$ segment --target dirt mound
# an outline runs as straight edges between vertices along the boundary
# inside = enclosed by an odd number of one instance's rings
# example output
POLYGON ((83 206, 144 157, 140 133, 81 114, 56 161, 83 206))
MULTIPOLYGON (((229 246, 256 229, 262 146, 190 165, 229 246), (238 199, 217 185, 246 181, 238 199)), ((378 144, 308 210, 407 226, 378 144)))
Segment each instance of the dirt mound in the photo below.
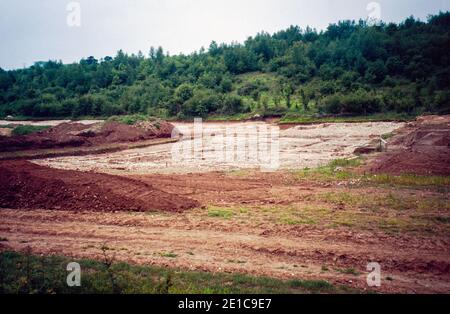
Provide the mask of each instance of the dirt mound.
POLYGON ((196 201, 175 194, 164 192, 148 184, 131 179, 112 175, 54 169, 36 165, 27 161, 9 161, 0 163, 0 207, 7 208, 58 209, 79 211, 82 210, 105 211, 150 211, 159 210, 180 212, 184 210, 198 206, 196 201))
POLYGON ((30 149, 54 148, 67 147, 89 146, 125 142, 134 142, 142 140, 148 140, 153 138, 170 137, 174 126, 166 121, 158 120, 141 122, 134 125, 128 125, 113 121, 104 122, 87 125, 79 123, 63 123, 46 130, 28 135, 12 137, 0 137, 0 151, 10 151, 30 149))
POLYGON ((450 175, 450 115, 444 116, 430 116, 420 117, 415 121, 408 124, 397 133, 388 143, 388 151, 375 158, 369 166, 369 170, 373 172, 398 174, 405 173, 413 173, 423 175, 450 175))

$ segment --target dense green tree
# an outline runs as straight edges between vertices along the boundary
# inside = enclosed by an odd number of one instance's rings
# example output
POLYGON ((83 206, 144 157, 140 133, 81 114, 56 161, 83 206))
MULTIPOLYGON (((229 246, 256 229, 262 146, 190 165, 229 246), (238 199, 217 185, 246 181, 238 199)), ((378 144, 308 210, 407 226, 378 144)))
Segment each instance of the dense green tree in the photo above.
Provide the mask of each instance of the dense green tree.
POLYGON ((393 23, 370 26, 364 21, 341 21, 320 32, 310 28, 302 29, 295 25, 274 34, 260 32, 243 43, 219 44, 213 41, 207 51, 203 49, 188 55, 169 55, 160 47, 151 49, 147 58, 141 53, 129 55, 120 49, 114 57, 108 56, 98 59, 90 55, 76 63, 64 64, 60 61, 37 62, 28 68, 6 71, 0 68, 0 116, 17 115, 45 117, 52 116, 104 116, 129 113, 145 113, 191 117, 196 115, 233 114, 252 110, 278 114, 287 110, 298 110, 298 104, 303 103, 303 112, 318 110, 328 114, 368 114, 384 111, 395 111, 407 113, 436 112, 449 112, 450 68, 450 12, 430 16, 426 22, 410 17, 398 24, 393 23))

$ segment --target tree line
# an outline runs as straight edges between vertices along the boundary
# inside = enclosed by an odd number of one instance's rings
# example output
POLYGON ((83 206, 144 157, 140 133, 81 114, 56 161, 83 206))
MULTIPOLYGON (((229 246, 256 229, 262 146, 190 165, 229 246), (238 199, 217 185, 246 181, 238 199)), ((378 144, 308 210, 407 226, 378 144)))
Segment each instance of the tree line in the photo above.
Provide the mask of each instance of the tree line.
POLYGON ((341 21, 320 32, 310 28, 303 29, 293 26, 273 34, 262 32, 242 43, 220 44, 213 41, 208 48, 189 54, 169 55, 161 48, 151 48, 147 56, 142 53, 128 55, 121 50, 113 57, 108 56, 98 60, 92 56, 72 64, 64 64, 60 61, 37 62, 28 68, 6 71, 0 68, 0 118, 9 115, 33 117, 61 117, 106 116, 125 114, 143 113, 166 118, 170 117, 187 118, 195 116, 232 115, 244 113, 277 114, 295 113, 304 114, 363 115, 393 111, 408 114, 418 114, 426 112, 450 113, 450 92, 449 88, 450 68, 450 12, 442 12, 429 17, 426 22, 410 17, 400 23, 381 23, 370 25, 364 21, 341 21))

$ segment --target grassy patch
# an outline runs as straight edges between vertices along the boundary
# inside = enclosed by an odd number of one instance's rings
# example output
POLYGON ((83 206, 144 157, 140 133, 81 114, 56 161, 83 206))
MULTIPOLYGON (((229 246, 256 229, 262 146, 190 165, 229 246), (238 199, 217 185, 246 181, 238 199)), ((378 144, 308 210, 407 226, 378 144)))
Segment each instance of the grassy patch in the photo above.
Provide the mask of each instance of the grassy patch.
POLYGON ((353 170, 363 164, 363 159, 359 156, 358 158, 344 159, 337 159, 332 161, 326 165, 315 168, 306 168, 297 172, 297 178, 301 180, 309 180, 321 182, 329 182, 351 180, 357 181, 359 184, 374 185, 386 185, 395 186, 416 187, 425 186, 450 187, 450 176, 429 176, 410 174, 393 175, 387 174, 361 174, 357 173, 353 170))
POLYGON ((343 286, 334 286, 325 281, 309 280, 297 280, 287 281, 266 277, 256 277, 240 274, 215 273, 188 271, 151 266, 140 266, 123 263, 106 263, 99 261, 83 259, 79 260, 64 257, 52 256, 47 257, 13 252, 1 252, 0 257, 0 293, 157 293, 312 293, 332 293, 355 292, 359 291, 343 286), (66 269, 68 262, 78 262, 81 267, 81 287, 68 287, 66 283, 67 273, 66 269))
POLYGON ((218 121, 243 121, 247 120, 251 118, 253 114, 249 113, 238 113, 240 114, 226 115, 211 115, 206 118, 206 121, 213 121, 211 122, 218 121))
POLYGON ((404 211, 413 210, 419 212, 427 212, 443 210, 450 210, 450 205, 446 200, 436 197, 420 197, 412 195, 379 191, 371 193, 363 192, 364 193, 352 192, 348 189, 343 191, 338 191, 318 193, 313 195, 309 195, 306 199, 310 201, 323 202, 329 203, 335 205, 343 205, 348 208, 363 208, 371 212, 378 212, 383 209, 392 209, 396 211, 404 211))
POLYGON ((450 176, 427 176, 411 174, 394 175, 384 174, 378 174, 374 175, 367 175, 363 177, 365 181, 372 183, 381 184, 391 185, 406 186, 450 186, 450 176))
POLYGON ((302 170, 297 173, 299 179, 304 180, 323 181, 327 181, 346 180, 360 177, 357 174, 350 171, 349 168, 356 167, 362 164, 361 158, 354 158, 350 159, 337 159, 332 161, 326 165, 315 168, 306 168, 302 170))
POLYGON ((208 207, 208 216, 210 217, 214 217, 228 219, 234 216, 235 214, 233 210, 233 209, 228 208, 210 207, 212 206, 208 207))
POLYGON ((394 136, 394 132, 390 132, 388 133, 382 134, 381 137, 382 139, 387 140, 394 136))
POLYGON ((332 285, 326 281, 322 280, 291 280, 289 283, 291 287, 295 287, 296 288, 301 287, 306 289, 316 291, 314 292, 326 291, 333 287, 332 286, 332 285))
POLYGON ((165 257, 172 258, 176 258, 178 255, 172 252, 163 252, 159 253, 160 256, 165 257))
POLYGON ((306 225, 313 225, 318 227, 333 228, 340 226, 354 229, 374 231, 374 230, 392 233, 405 232, 427 234, 436 234, 450 232, 450 204, 447 198, 437 195, 431 195, 425 196, 419 192, 411 193, 407 191, 395 193, 385 189, 374 189, 342 188, 337 190, 313 193, 303 196, 301 202, 287 205, 259 205, 244 207, 228 207, 224 208, 216 207, 209 207, 207 211, 201 210, 200 214, 225 219, 232 219, 235 224, 240 223, 262 225, 285 225, 289 226, 306 225))
POLYGON ((157 119, 155 118, 147 115, 141 114, 132 114, 134 115, 129 115, 113 116, 108 119, 108 121, 113 121, 118 122, 124 124, 133 125, 139 122, 144 121, 154 121, 157 119))
POLYGON ((345 268, 343 269, 337 268, 336 271, 346 274, 350 274, 356 276, 360 275, 360 272, 359 272, 353 268, 345 268))
POLYGON ((299 225, 304 224, 309 225, 316 224, 316 221, 312 219, 307 217, 297 218, 286 217, 282 217, 279 221, 281 224, 294 225, 299 225))
POLYGON ((322 207, 317 207, 313 205, 295 206, 287 206, 281 205, 279 206, 267 205, 261 206, 239 207, 222 207, 209 206, 206 215, 210 217, 226 219, 232 219, 238 223, 267 223, 287 225, 309 225, 316 224, 322 213, 329 210, 322 207))
POLYGON ((247 261, 241 260, 228 259, 227 262, 230 263, 245 264, 246 262, 247 261))
POLYGON ((23 135, 27 135, 33 133, 45 130, 46 129, 50 128, 50 126, 44 126, 26 125, 17 125, 12 131, 12 135, 17 136, 23 135))
POLYGON ((448 223, 449 217, 446 213, 450 213, 450 205, 447 199, 441 197, 431 196, 424 197, 420 195, 413 195, 406 193, 395 193, 382 191, 364 192, 358 192, 353 189, 348 189, 341 191, 324 192, 308 195, 304 200, 314 203, 324 203, 329 204, 336 210, 325 212, 310 212, 312 219, 332 225, 339 225, 347 227, 370 230, 379 229, 390 232, 404 232, 437 233, 448 232, 450 228, 448 223))

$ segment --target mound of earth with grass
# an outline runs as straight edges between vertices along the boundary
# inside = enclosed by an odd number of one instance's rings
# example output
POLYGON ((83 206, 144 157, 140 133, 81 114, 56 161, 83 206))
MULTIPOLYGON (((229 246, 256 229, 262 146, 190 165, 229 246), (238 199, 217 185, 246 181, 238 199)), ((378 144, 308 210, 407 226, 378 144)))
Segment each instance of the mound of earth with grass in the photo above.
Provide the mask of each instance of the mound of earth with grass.
POLYGON ((198 206, 197 202, 188 198, 172 193, 163 192, 150 184, 123 177, 96 173, 54 169, 36 165, 27 161, 9 161, 0 163, 0 207, 5 208, 32 209, 45 209, 81 211, 87 210, 98 211, 153 211, 157 210, 177 212, 198 206))
POLYGON ((90 125, 72 122, 68 123, 63 123, 45 130, 26 135, 7 137, 0 137, 0 151, 11 151, 31 149, 39 149, 69 147, 89 146, 115 143, 132 142, 157 138, 170 137, 174 126, 168 122, 157 119, 141 121, 132 124, 127 124, 112 120, 97 123, 90 125))
POLYGON ((379 155, 371 162, 369 167, 372 172, 397 174, 408 173, 423 175, 450 175, 450 114, 443 116, 426 116, 420 117, 415 121, 408 124, 403 128, 399 130, 395 136, 389 141, 387 152, 379 155))

